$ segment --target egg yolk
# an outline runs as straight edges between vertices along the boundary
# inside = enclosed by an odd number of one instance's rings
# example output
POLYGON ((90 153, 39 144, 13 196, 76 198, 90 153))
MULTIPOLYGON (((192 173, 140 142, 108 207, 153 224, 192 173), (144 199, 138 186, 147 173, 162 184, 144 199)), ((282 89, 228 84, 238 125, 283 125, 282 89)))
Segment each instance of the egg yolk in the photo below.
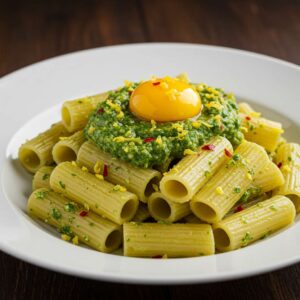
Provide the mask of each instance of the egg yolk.
POLYGON ((202 106, 201 100, 199 95, 192 86, 185 82, 175 78, 166 77, 162 79, 157 79, 145 82, 139 85, 132 93, 129 103, 129 107, 131 111, 136 117, 147 120, 154 120, 160 122, 175 121, 184 120, 195 116, 200 113, 202 106))

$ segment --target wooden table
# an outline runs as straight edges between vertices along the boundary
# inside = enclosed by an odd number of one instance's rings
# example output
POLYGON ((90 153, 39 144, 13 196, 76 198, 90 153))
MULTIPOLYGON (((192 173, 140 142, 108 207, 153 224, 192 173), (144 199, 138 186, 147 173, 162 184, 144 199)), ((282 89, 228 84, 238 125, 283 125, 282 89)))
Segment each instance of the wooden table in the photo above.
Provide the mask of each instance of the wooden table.
MULTIPOLYGON (((259 52, 300 64, 300 0, 283 1, 254 1, 224 1, 160 0, 144 1, 140 0, 82 1, 69 0, 45 1, 34 1, 0 0, 0 76, 35 62, 61 54, 84 49, 114 44, 161 41, 186 42, 219 45, 259 52)), ((295 265, 278 271, 250 278, 222 283, 187 286, 137 286, 106 283, 77 278, 60 274, 33 266, 0 252, 0 299, 93 299, 119 299, 125 295, 135 299, 181 299, 188 298, 207 299, 221 299, 226 296, 235 299, 300 299, 300 264, 295 265)))

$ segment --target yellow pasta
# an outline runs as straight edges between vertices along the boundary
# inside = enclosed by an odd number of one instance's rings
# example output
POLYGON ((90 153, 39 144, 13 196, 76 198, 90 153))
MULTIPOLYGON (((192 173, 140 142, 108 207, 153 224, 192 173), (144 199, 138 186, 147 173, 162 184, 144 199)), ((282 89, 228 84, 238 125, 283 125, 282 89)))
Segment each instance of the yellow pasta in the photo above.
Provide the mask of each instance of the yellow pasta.
POLYGON ((242 125, 245 129, 244 133, 245 139, 249 141, 254 142, 264 147, 266 150, 271 152, 275 150, 278 143, 280 139, 282 133, 284 132, 282 128, 282 123, 276 122, 262 118, 257 118, 241 114, 240 115, 242 120, 242 125))
POLYGON ((121 224, 132 219, 136 212, 138 205, 138 200, 135 194, 129 192, 123 187, 119 185, 114 185, 87 172, 74 165, 70 162, 64 162, 57 166, 53 171, 50 178, 50 186, 55 191, 63 194, 72 200, 86 206, 93 211, 102 216, 109 219, 117 224, 121 224))
POLYGON ((285 143, 280 146, 277 152, 275 159, 276 164, 279 166, 284 178, 284 184, 277 188, 274 192, 275 195, 284 195, 290 198, 293 202, 296 208, 296 211, 299 212, 300 210, 300 145, 295 143, 285 143))
POLYGON ((140 202, 138 208, 134 217, 132 220, 134 222, 142 222, 149 218, 150 216, 150 214, 148 210, 146 205, 140 202))
POLYGON ((189 203, 177 203, 172 201, 168 199, 160 192, 155 192, 149 197, 148 202, 148 207, 150 214, 155 220, 159 221, 161 220, 167 222, 173 223, 190 214, 191 212, 189 203))
POLYGON ((148 223, 137 223, 132 222, 124 224, 124 256, 147 257, 188 257, 214 254, 215 250, 213 233, 210 225, 206 224, 170 224, 148 223))
POLYGON ((197 152, 186 150, 187 155, 176 164, 168 173, 164 175, 160 183, 160 189, 164 196, 175 202, 181 203, 189 201, 196 193, 208 180, 212 176, 213 176, 220 166, 226 162, 229 158, 226 154, 231 155, 232 150, 232 146, 226 138, 222 137, 214 137, 205 145, 199 148, 197 152))
POLYGON ((234 250, 247 245, 257 240, 265 237, 271 233, 293 223, 295 215, 295 208, 291 200, 284 196, 276 196, 270 199, 260 202, 253 206, 238 213, 234 214, 218 223, 214 225, 214 232, 216 247, 219 251, 227 251, 234 250))
POLYGON ((106 252, 111 252, 119 248, 122 242, 122 227, 91 212, 87 212, 85 208, 69 200, 61 195, 54 192, 49 189, 42 188, 33 192, 29 198, 27 205, 27 210, 30 215, 40 219, 46 223, 58 228, 62 239, 67 241, 71 241, 76 245, 79 241, 99 251, 106 252))
POLYGON ((26 142, 20 147, 18 156, 21 163, 29 172, 34 173, 41 167, 46 165, 50 165, 53 163, 52 150, 53 146, 57 143, 60 137, 65 137, 70 135, 65 128, 61 123, 57 123, 53 125, 52 124, 51 128, 32 139, 26 142))
POLYGON ((262 193, 270 191, 280 186, 284 183, 284 179, 282 174, 278 167, 273 162, 269 161, 265 167, 259 172, 257 174, 253 181, 254 186, 258 187, 262 193))
POLYGON ((52 152, 53 157, 54 161, 58 164, 65 161, 76 161, 78 152, 81 146, 84 142, 85 140, 84 136, 83 131, 79 131, 68 137, 61 140, 54 145, 52 152))
POLYGON ((243 102, 238 104, 240 114, 241 113, 247 115, 251 117, 253 117, 257 118, 261 116, 261 114, 260 113, 255 111, 248 103, 243 102))
POLYGON ((147 202, 147 198, 158 188, 158 185, 161 175, 158 171, 151 169, 146 169, 138 168, 128 163, 115 159, 109 154, 98 149, 95 145, 90 142, 85 142, 80 149, 77 158, 77 162, 79 166, 83 166, 89 169, 90 172, 103 174, 104 169, 104 165, 106 165, 106 175, 105 179, 113 183, 123 185, 130 191, 136 194, 141 202, 147 202))
POLYGON ((236 203, 251 184, 257 173, 264 168, 269 161, 269 159, 264 149, 260 145, 245 141, 236 149, 235 153, 229 162, 221 168, 203 188, 195 195, 190 204, 193 213, 201 219, 210 223, 214 223, 220 221, 225 215, 236 203))
POLYGON ((74 132, 83 129, 87 122, 89 116, 96 107, 98 103, 106 99, 109 93, 108 92, 96 95, 82 98, 64 102, 62 107, 61 114, 62 122, 69 132, 74 132))
POLYGON ((33 191, 40 188, 50 188, 50 176, 54 168, 53 166, 45 166, 38 169, 33 178, 32 185, 32 189, 33 191))

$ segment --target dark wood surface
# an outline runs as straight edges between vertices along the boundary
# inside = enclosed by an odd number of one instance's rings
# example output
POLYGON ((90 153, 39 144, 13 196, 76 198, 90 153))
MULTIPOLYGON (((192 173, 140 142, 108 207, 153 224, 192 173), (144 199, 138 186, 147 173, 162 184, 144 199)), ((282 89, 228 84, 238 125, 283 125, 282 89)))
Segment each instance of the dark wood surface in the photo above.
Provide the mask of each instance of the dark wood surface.
MULTIPOLYGON (((93 47, 127 43, 163 41, 200 43, 226 46, 255 51, 300 64, 300 1, 295 0, 269 1, 250 0, 230 1, 154 0, 150 1, 134 0, 81 1, 69 0, 28 1, 0 0, 0 76, 35 62, 61 54, 93 47)), ((126 296, 136 299, 225 299, 229 296, 233 299, 300 299, 300 264, 267 274, 245 279, 213 284, 185 286, 140 286, 116 284, 87 280, 64 275, 33 266, 0 252, 0 299, 107 299, 117 299, 126 296)))

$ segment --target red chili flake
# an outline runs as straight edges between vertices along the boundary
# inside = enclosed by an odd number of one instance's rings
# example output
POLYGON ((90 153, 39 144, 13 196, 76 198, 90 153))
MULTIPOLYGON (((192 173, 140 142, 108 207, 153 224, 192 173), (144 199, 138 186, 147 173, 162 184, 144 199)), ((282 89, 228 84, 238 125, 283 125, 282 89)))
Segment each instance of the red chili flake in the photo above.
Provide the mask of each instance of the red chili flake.
POLYGON ((155 86, 160 85, 161 82, 153 82, 152 85, 155 86))
POLYGON ((104 112, 104 108, 100 108, 97 112, 99 114, 104 112))
POLYGON ((277 164, 278 168, 281 168, 282 166, 282 162, 280 162, 277 164))
POLYGON ((230 158, 234 155, 229 151, 229 150, 225 148, 224 151, 226 156, 230 158))
POLYGON ((246 116, 245 119, 249 121, 251 120, 251 117, 250 116, 246 116))
POLYGON ((151 137, 147 137, 149 138, 145 138, 144 141, 146 143, 152 142, 155 141, 155 138, 151 137))
POLYGON ((134 92, 131 91, 129 91, 129 95, 130 95, 134 92))
POLYGON ((200 149, 204 150, 209 151, 214 151, 216 147, 216 146, 212 144, 208 144, 201 147, 203 148, 200 149))
POLYGON ((104 165, 103 174, 104 177, 107 177, 108 175, 108 167, 105 163, 104 165))
POLYGON ((234 211, 234 213, 236 213, 244 210, 244 209, 241 205, 237 207, 236 207, 234 211))
POLYGON ((152 257, 154 259, 160 259, 164 257, 161 255, 157 255, 152 257))
POLYGON ((82 211, 78 214, 82 217, 84 217, 88 215, 88 211, 82 211))

